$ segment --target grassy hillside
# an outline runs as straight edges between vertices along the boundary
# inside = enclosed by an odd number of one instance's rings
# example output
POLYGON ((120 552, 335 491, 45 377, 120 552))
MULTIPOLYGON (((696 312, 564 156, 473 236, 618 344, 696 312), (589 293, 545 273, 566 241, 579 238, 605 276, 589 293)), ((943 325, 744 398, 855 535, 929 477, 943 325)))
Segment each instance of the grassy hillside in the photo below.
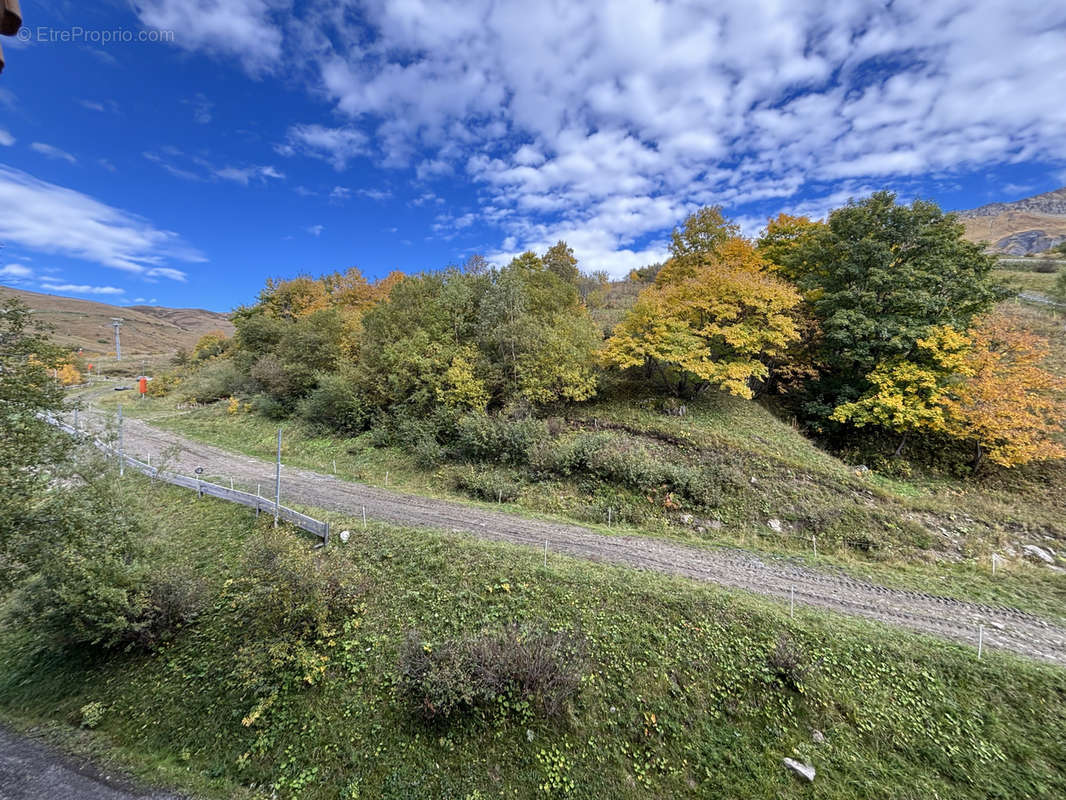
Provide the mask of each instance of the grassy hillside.
MULTIPOLYGON (((219 797, 332 798, 341 797, 900 797, 1056 797, 1066 791, 1061 765, 1066 757, 1066 679, 1060 671, 991 653, 982 661, 969 649, 819 614, 796 613, 750 597, 684 581, 551 557, 546 568, 539 553, 432 532, 353 526, 353 540, 312 557, 309 542, 293 536, 277 540, 247 512, 209 499, 191 502, 186 492, 129 478, 128 503, 159 521, 154 536, 158 566, 189 565, 207 582, 207 600, 199 620, 157 653, 102 656, 34 651, 32 634, 6 626, 0 633, 0 704, 7 717, 66 731, 81 748, 115 748, 138 772, 219 797), (486 705, 464 706, 448 719, 428 722, 397 668, 412 629, 421 653, 448 653, 452 643, 500 631, 511 622, 528 632, 555 631, 574 643, 572 660, 550 663, 578 674, 577 690, 556 715, 541 713, 540 697, 512 686, 486 705), (332 586, 328 635, 309 641, 274 631, 272 644, 259 641, 249 610, 276 609, 263 588, 284 593, 313 557, 332 586), (266 540, 285 560, 269 582, 254 579, 266 540), (819 772, 812 787, 800 781, 780 764, 787 755, 813 764, 819 772), (73 735, 87 714, 96 728, 73 735), (297 647, 301 662, 287 660, 297 647)), ((459 661, 453 670, 438 673, 433 695, 471 680, 459 661)))
POLYGON ((973 217, 964 217, 961 221, 965 226, 967 238, 972 241, 994 243, 1012 234, 1033 230, 1041 230, 1052 236, 1066 235, 1066 216, 1022 211, 1006 211, 996 215, 973 217))
MULTIPOLYGON (((605 532, 665 536, 701 546, 735 546, 792 556, 890 584, 1026 609, 1055 619, 1066 620, 1066 583, 1057 572, 1024 561, 1020 545, 1032 542, 1058 550, 1066 535, 1066 498, 1046 488, 1063 480, 1063 464, 999 473, 968 481, 918 475, 903 477, 858 470, 827 453, 759 404, 714 394, 689 404, 684 418, 662 413, 661 400, 650 396, 626 402, 601 401, 572 408, 565 416, 548 420, 549 438, 538 444, 532 461, 520 464, 458 459, 427 463, 400 438, 377 431, 346 440, 287 422, 282 459, 289 465, 336 473, 350 480, 475 503, 498 503, 518 513, 551 515, 595 527, 605 532), (1000 555, 999 573, 991 577, 991 552, 1000 555)), ((124 415, 149 419, 154 425, 268 460, 273 459, 277 423, 243 410, 231 414, 228 402, 188 409, 169 398, 123 404, 124 415)), ((112 412, 121 398, 106 389, 94 401, 112 412)))
POLYGON ((198 309, 175 309, 146 306, 115 306, 97 302, 0 287, 0 299, 16 297, 33 309, 36 318, 56 328, 52 337, 58 345, 74 349, 83 348, 87 356, 114 356, 112 317, 118 317, 124 320, 121 332, 123 355, 131 359, 146 355, 171 354, 182 348, 190 351, 202 335, 212 330, 221 330, 232 336, 234 328, 227 315, 198 309))

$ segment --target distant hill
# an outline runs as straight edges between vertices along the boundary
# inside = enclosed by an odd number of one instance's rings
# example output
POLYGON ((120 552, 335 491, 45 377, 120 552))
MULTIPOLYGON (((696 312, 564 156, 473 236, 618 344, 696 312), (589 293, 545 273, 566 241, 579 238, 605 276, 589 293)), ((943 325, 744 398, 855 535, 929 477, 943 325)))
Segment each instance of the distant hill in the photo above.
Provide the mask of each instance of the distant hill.
POLYGON ((113 332, 111 321, 114 316, 122 319, 121 337, 123 356, 171 354, 182 348, 190 351, 202 335, 210 331, 221 330, 231 336, 234 330, 227 314, 198 309, 178 309, 149 306, 117 306, 0 286, 0 300, 12 296, 19 298, 35 311, 35 316, 54 327, 53 339, 59 344, 74 349, 83 348, 87 355, 113 355, 113 332))
POLYGON ((1066 240, 1066 187, 1008 203, 994 203, 958 213, 966 229, 967 238, 973 241, 987 241, 993 251, 1011 255, 1028 255, 1042 252, 1066 240))

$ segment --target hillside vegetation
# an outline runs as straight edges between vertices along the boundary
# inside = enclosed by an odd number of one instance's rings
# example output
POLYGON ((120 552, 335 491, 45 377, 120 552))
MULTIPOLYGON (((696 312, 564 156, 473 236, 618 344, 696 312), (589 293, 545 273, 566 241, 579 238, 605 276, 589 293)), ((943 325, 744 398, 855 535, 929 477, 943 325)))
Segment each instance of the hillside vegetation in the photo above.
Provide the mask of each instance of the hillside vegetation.
MULTIPOLYGON (((0 286, 0 300, 11 298, 17 299, 29 306, 41 322, 52 327, 52 339, 58 345, 74 350, 83 349, 86 355, 98 361, 100 356, 114 357, 112 318, 117 317, 123 319, 121 338, 124 356, 138 361, 145 356, 172 355, 182 349, 191 351, 201 336, 216 330, 228 336, 235 331, 228 315, 199 309, 176 309, 147 306, 116 306, 103 303, 32 292, 0 286)), ((105 364, 112 365, 111 359, 107 358, 105 364)))
POLYGON ((565 242, 497 269, 474 258, 467 266, 370 284, 356 272, 268 283, 257 303, 237 311, 235 338, 206 337, 188 365, 153 381, 153 394, 167 396, 163 406, 138 409, 175 430, 267 457, 277 423, 299 426, 290 457, 315 469, 336 468, 355 479, 381 483, 387 470, 394 486, 512 504, 527 510, 693 538, 769 541, 795 551, 811 546, 876 560, 975 560, 995 550, 1020 557, 1023 544, 1057 545, 1064 535, 1062 498, 1046 491, 1046 479, 1062 475, 1063 372, 1056 372, 1062 338, 1042 338, 1017 314, 992 260, 963 239, 959 223, 930 204, 899 205, 884 193, 835 211, 825 223, 780 216, 758 242, 745 241, 717 209, 702 209, 674 233, 671 259, 613 283, 582 274, 565 242))
POLYGON ((123 507, 154 521, 146 545, 152 570, 186 575, 200 585, 196 618, 155 649, 130 652, 58 648, 27 622, 0 632, 0 705, 9 719, 83 728, 73 746, 114 749, 144 777, 185 786, 207 796, 303 798, 496 797, 898 797, 901 786, 920 797, 1054 797, 1063 793, 1066 687, 1061 671, 989 653, 979 662, 972 650, 840 619, 788 609, 692 583, 551 557, 546 568, 539 553, 433 532, 353 525, 351 541, 316 553, 295 532, 275 532, 242 509, 128 476, 121 490, 123 507), (812 763, 819 773, 810 788, 781 765, 786 755, 812 763), (524 644, 499 650, 492 644, 512 636, 524 644), (475 663, 495 675, 490 692, 475 663))

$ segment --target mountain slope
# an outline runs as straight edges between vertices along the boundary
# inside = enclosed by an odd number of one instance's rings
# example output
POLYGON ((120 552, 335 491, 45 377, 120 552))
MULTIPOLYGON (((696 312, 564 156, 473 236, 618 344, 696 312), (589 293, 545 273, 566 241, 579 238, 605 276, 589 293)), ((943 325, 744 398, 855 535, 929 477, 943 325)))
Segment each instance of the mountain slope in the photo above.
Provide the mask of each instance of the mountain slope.
POLYGON ((995 203, 968 210, 957 212, 966 229, 966 235, 971 241, 989 241, 991 250, 1010 255, 1027 255, 1042 252, 1066 239, 1066 187, 1009 203, 995 203))
POLYGON ((99 302, 75 299, 0 286, 0 300, 13 296, 21 300, 34 310, 36 317, 55 328, 53 338, 58 344, 74 349, 83 348, 87 355, 114 353, 112 318, 122 318, 121 338, 123 355, 154 355, 172 353, 182 348, 191 349, 203 334, 219 329, 231 336, 234 327, 226 314, 198 309, 177 309, 148 306, 115 306, 99 302))

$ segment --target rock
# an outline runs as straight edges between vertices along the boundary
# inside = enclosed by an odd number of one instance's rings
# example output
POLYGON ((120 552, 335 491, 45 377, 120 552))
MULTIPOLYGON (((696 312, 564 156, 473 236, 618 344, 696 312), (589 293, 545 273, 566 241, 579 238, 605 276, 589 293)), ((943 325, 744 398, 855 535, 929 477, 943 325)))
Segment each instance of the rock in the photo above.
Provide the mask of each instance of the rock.
POLYGON ((680 516, 680 520, 683 524, 688 525, 692 524, 694 520, 694 515, 686 513, 681 515, 680 516))
POLYGON ((804 778, 809 782, 813 782, 816 772, 813 766, 802 763, 790 758, 786 757, 783 761, 784 766, 788 768, 799 776, 804 778))
POLYGON ((1043 562, 1049 564, 1055 564, 1054 557, 1045 549, 1035 545, 1028 544, 1023 546, 1023 552, 1026 556, 1043 562))
POLYGON ((783 529, 783 524, 780 520, 775 518, 772 518, 768 520, 767 524, 770 529, 777 533, 781 533, 783 529))
POLYGON ((713 530, 720 530, 723 526, 722 521, 717 519, 713 519, 706 522, 707 527, 713 530))
POLYGON ((812 731, 812 741, 816 744, 824 744, 825 740, 824 734, 819 730, 816 729, 812 731))

